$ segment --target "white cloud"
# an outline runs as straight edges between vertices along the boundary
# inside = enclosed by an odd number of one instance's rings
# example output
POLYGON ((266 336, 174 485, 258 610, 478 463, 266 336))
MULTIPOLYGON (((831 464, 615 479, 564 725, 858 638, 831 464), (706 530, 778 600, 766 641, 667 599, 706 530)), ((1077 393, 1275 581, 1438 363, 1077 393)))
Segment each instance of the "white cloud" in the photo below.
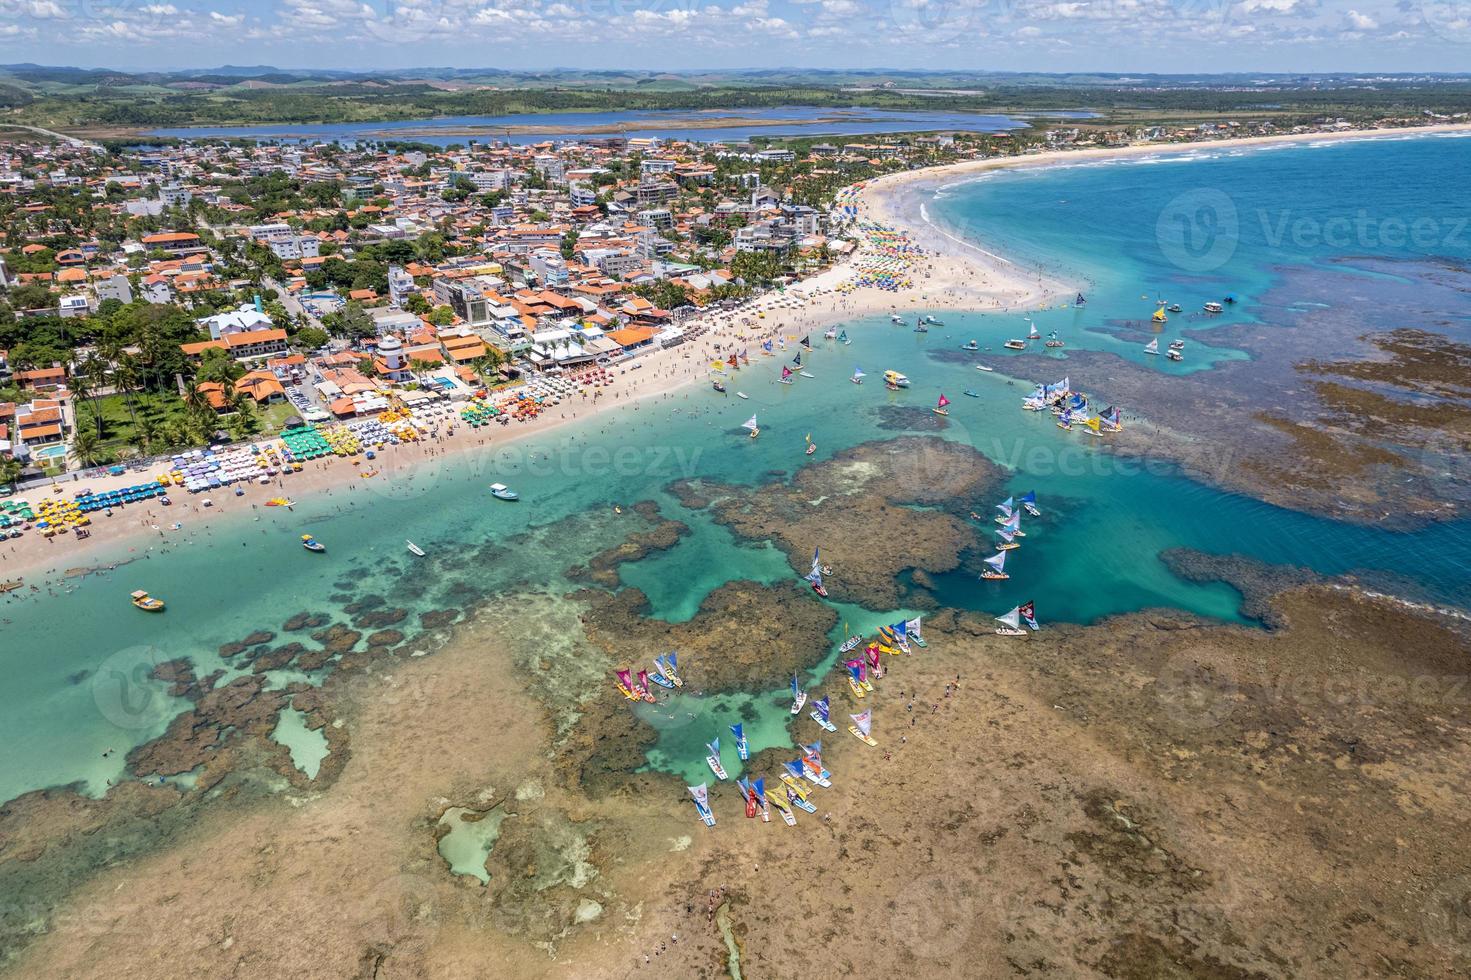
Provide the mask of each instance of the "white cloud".
POLYGON ((1350 9, 1345 16, 1346 23, 1353 29, 1359 31, 1368 31, 1376 29, 1379 25, 1373 17, 1360 13, 1356 10, 1350 9))

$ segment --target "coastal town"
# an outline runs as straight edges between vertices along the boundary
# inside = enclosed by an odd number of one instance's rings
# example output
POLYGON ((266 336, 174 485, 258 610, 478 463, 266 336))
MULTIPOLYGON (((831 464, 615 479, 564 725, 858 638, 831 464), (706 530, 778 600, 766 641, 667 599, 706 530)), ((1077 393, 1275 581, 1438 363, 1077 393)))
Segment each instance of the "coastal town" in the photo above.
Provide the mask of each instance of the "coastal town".
MULTIPOLYGON (((12 139, 0 145, 0 286, 0 535, 88 538, 96 515, 139 500, 284 481, 313 459, 349 458, 369 477, 378 451, 488 426, 525 426, 572 398, 584 405, 690 379, 719 340, 705 334, 730 326, 760 342, 767 309, 796 310, 823 295, 827 313, 894 310, 898 292, 945 306, 938 289, 924 293, 933 253, 864 208, 864 184, 937 167, 1223 140, 1342 132, 1348 123, 1329 119, 1287 135, 1253 122, 1135 130, 1089 130, 1076 127, 734 144, 619 137, 520 144, 491 140, 452 144, 174 142, 109 150, 81 140, 12 139), (682 370, 629 375, 657 355, 683 359, 682 370)), ((1025 299, 992 291, 993 306, 1025 299)), ((1417 120, 1393 117, 1383 128, 1406 127, 1417 120)))

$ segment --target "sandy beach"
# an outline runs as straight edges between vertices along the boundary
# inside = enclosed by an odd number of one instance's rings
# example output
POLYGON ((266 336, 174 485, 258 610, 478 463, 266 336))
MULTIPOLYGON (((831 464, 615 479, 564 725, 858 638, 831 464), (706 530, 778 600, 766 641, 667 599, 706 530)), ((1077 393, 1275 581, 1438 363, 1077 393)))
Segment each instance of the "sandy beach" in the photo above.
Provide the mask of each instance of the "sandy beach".
MULTIPOLYGON (((1071 297, 1080 284, 1064 282, 1045 269, 1024 266, 960 238, 931 222, 923 208, 932 191, 947 183, 1000 169, 1074 164, 1107 159, 1296 143, 1382 138, 1469 131, 1471 124, 1441 124, 1410 129, 1350 131, 1048 152, 965 162, 884 176, 863 184, 857 198, 860 218, 903 233, 924 250, 911 266, 912 287, 896 292, 868 287, 839 289, 852 279, 863 251, 781 292, 770 292, 734 310, 708 314, 690 321, 686 328, 703 334, 680 347, 652 352, 614 368, 614 384, 593 396, 576 397, 531 421, 488 432, 460 424, 431 433, 421 442, 388 448, 380 479, 391 479, 422 460, 451 453, 500 448, 540 436, 573 420, 605 415, 612 424, 638 424, 619 411, 628 405, 675 397, 685 385, 707 379, 711 360, 779 335, 795 337, 854 319, 906 309, 1008 310, 1034 308, 1071 297)), ((101 546, 135 539, 134 550, 159 551, 201 533, 220 518, 285 492, 295 499, 364 481, 350 461, 331 458, 270 487, 251 486, 242 498, 227 490, 212 496, 213 507, 180 491, 172 508, 149 506, 94 519, 90 539, 26 537, 0 544, 0 579, 42 588, 68 573, 79 574, 96 562, 101 546), (179 531, 167 530, 175 521, 183 525, 179 531)), ((98 492, 137 484, 156 475, 152 472, 61 482, 66 497, 84 486, 98 492)), ((19 494, 34 501, 46 495, 44 487, 19 494)))

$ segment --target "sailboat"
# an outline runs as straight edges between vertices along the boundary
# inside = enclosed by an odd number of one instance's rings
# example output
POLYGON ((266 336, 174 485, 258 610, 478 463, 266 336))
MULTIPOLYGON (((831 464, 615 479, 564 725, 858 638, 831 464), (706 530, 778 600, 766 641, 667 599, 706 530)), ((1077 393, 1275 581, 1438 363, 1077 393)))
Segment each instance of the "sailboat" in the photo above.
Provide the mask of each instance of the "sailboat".
POLYGON ((843 343, 845 345, 851 345, 851 341, 848 337, 844 328, 839 334, 837 338, 839 342, 843 343))
POLYGON ((849 672, 848 682, 851 690, 856 698, 861 699, 866 698, 866 691, 860 680, 863 672, 863 664, 856 660, 850 660, 845 665, 849 672))
POLYGON ((1031 517, 1040 517, 1041 513, 1036 504, 1036 496, 1034 491, 1030 491, 1019 500, 1022 506, 1031 517))
POLYGON ((836 339, 837 335, 837 327, 833 327, 824 332, 823 337, 826 340, 836 339))
POLYGON ((1025 537, 1027 534, 1020 529, 1020 512, 1015 510, 1003 525, 1003 527, 1017 537, 1025 537))
POLYGON ((802 366, 802 352, 799 350, 792 360, 792 366, 799 368, 802 366))
POLYGON ((1013 514, 1015 501, 1013 497, 1009 497, 995 507, 1002 513, 993 519, 998 524, 1005 524, 1009 521, 1013 514))
POLYGON ((672 651, 665 656, 661 669, 668 678, 678 687, 683 686, 683 681, 678 672, 677 661, 677 652, 672 651))
POLYGON ((1153 314, 1151 318, 1154 323, 1162 323, 1166 322, 1168 318, 1162 303, 1157 310, 1153 314))
POLYGON ((813 702, 813 709, 808 715, 826 731, 836 732, 836 727, 830 720, 830 704, 828 696, 813 702))
POLYGON ((741 761, 747 761, 749 757, 749 744, 747 739, 743 733, 743 727, 741 723, 738 723, 729 727, 735 738, 736 750, 741 761))
POLYGON ((1004 625, 995 629, 994 634, 1004 636, 1021 636, 1026 635, 1026 631, 1020 627, 1020 607, 1014 607, 1001 617, 995 617, 996 621, 1004 625))
POLYGON ((806 446, 805 451, 805 455, 811 455, 815 453, 816 447, 811 439, 810 432, 805 437, 806 446))
POLYGON ((1065 430, 1070 430, 1072 426, 1072 416, 1070 410, 1064 408, 1057 424, 1058 427, 1065 430))
POLYGON ((908 654, 911 652, 908 641, 907 630, 907 623, 902 620, 890 626, 893 636, 895 645, 904 653, 908 654))
POLYGON ((815 548, 811 570, 805 578, 811 585, 814 592, 820 597, 827 598, 828 594, 823 584, 822 571, 819 559, 819 548, 815 548))
POLYGON ((656 671, 652 674, 647 675, 648 680, 667 689, 674 689, 674 682, 659 668, 659 658, 655 658, 656 671))
POLYGON ((1035 617, 1035 610, 1034 601, 1030 600, 1018 607, 1018 611, 1029 628, 1033 631, 1038 631, 1040 627, 1035 617))
POLYGON ((748 782, 747 787, 751 799, 763 822, 770 822, 770 808, 764 788, 764 779, 759 778, 751 782, 748 782))
POLYGON ((1000 551, 983 561, 989 567, 981 573, 980 578, 987 580, 1005 580, 1011 577, 1003 571, 1007 552, 1000 551))
POLYGON ((1029 332, 1027 336, 1027 340, 1036 340, 1041 338, 1041 335, 1037 327, 1034 322, 1028 319, 1029 327, 1029 332))
POLYGON ((631 671, 627 669, 621 669, 616 672, 616 680, 618 688, 623 695, 630 700, 636 702, 642 700, 642 696, 636 689, 632 680, 631 671))
POLYGON ((687 789, 690 793, 698 813, 703 823, 708 827, 714 827, 716 821, 712 810, 709 805, 707 784, 703 783, 697 786, 688 786, 687 789))
POLYGON ((845 622, 845 634, 846 638, 837 651, 841 654, 847 653, 858 646, 862 641, 862 634, 848 635, 847 625, 845 622))
POLYGON ((1079 292, 1076 297, 1073 306, 1080 307, 1086 304, 1086 300, 1083 294, 1079 292))
POLYGON ((927 333, 929 329, 928 325, 921 319, 916 321, 914 328, 914 332, 921 333, 927 333))
POLYGON ((797 715, 805 704, 807 700, 807 693, 801 690, 798 677, 794 674, 791 685, 793 700, 790 714, 797 715))
POLYGON ((665 687, 670 688, 682 686, 682 681, 677 675, 672 665, 666 661, 665 656, 661 655, 654 659, 656 674, 650 678, 665 687))
POLYGON ((802 747, 803 757, 803 775, 808 779, 816 784, 825 788, 831 785, 830 779, 831 775, 822 764, 821 753, 821 741, 816 741, 810 745, 802 747))
POLYGON ((721 763, 720 758, 719 742, 718 737, 710 743, 707 743, 708 754, 706 760, 708 764, 717 778, 722 781, 727 779, 727 774, 721 763))
POLYGON ((636 690, 645 701, 651 703, 655 703, 656 699, 649 688, 649 673, 645 670, 640 670, 637 676, 638 684, 636 690))
POLYGON ((785 795, 791 791, 785 785, 782 792, 773 792, 766 798, 770 805, 776 807, 784 822, 789 826, 796 826, 796 818, 791 809, 792 805, 785 795))
POLYGON ((793 384, 792 378, 794 373, 786 366, 783 366, 781 375, 779 379, 779 383, 788 385, 793 384))
POLYGON ((750 432, 750 438, 755 439, 759 434, 759 427, 757 421, 757 417, 755 414, 741 426, 750 432))
POLYGON ((884 676, 884 671, 882 666, 879 648, 877 644, 868 646, 865 651, 865 655, 867 662, 869 668, 875 678, 880 679, 884 676))
POLYGON ((951 403, 943 393, 939 397, 937 405, 933 410, 932 408, 933 413, 939 416, 948 416, 949 414, 947 406, 951 403))
POLYGON ((922 617, 917 617, 913 619, 906 621, 906 631, 911 641, 923 649, 927 644, 922 635, 922 617))
POLYGON ((1147 354, 1157 355, 1159 352, 1157 338, 1153 338, 1144 346, 1144 352, 1147 354))
POLYGON ((996 533, 1002 538, 1002 542, 995 546, 998 551, 1007 551, 1016 549, 1020 547, 1019 543, 1015 541, 1015 534, 1004 527, 996 529, 996 533))
POLYGON ((783 764, 784 771, 780 777, 781 781, 787 788, 787 794, 789 802, 808 813, 815 813, 815 806, 810 802, 808 789, 802 781, 807 776, 806 769, 801 760, 794 760, 783 764))
POLYGON ((877 743, 870 735, 872 719, 871 709, 857 714, 850 715, 854 724, 848 727, 848 731, 867 745, 876 747, 877 743))
POLYGON ((857 385, 861 385, 864 377, 866 376, 860 367, 855 366, 855 370, 850 380, 857 385))
POLYGON ((809 335, 805 335, 799 342, 800 346, 805 350, 809 352, 813 350, 809 335))

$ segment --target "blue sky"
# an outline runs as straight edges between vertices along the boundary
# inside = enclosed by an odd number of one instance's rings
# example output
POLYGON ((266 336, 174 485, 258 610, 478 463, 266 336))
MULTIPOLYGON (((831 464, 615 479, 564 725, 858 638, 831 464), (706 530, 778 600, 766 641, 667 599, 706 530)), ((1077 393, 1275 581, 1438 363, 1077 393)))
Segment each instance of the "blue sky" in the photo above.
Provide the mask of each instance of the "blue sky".
POLYGON ((506 0, 0 0, 0 61, 139 69, 209 67, 227 63, 359 69, 423 66, 538 68, 560 66, 664 68, 809 67, 957 68, 1056 71, 1471 71, 1471 0, 506 0))

